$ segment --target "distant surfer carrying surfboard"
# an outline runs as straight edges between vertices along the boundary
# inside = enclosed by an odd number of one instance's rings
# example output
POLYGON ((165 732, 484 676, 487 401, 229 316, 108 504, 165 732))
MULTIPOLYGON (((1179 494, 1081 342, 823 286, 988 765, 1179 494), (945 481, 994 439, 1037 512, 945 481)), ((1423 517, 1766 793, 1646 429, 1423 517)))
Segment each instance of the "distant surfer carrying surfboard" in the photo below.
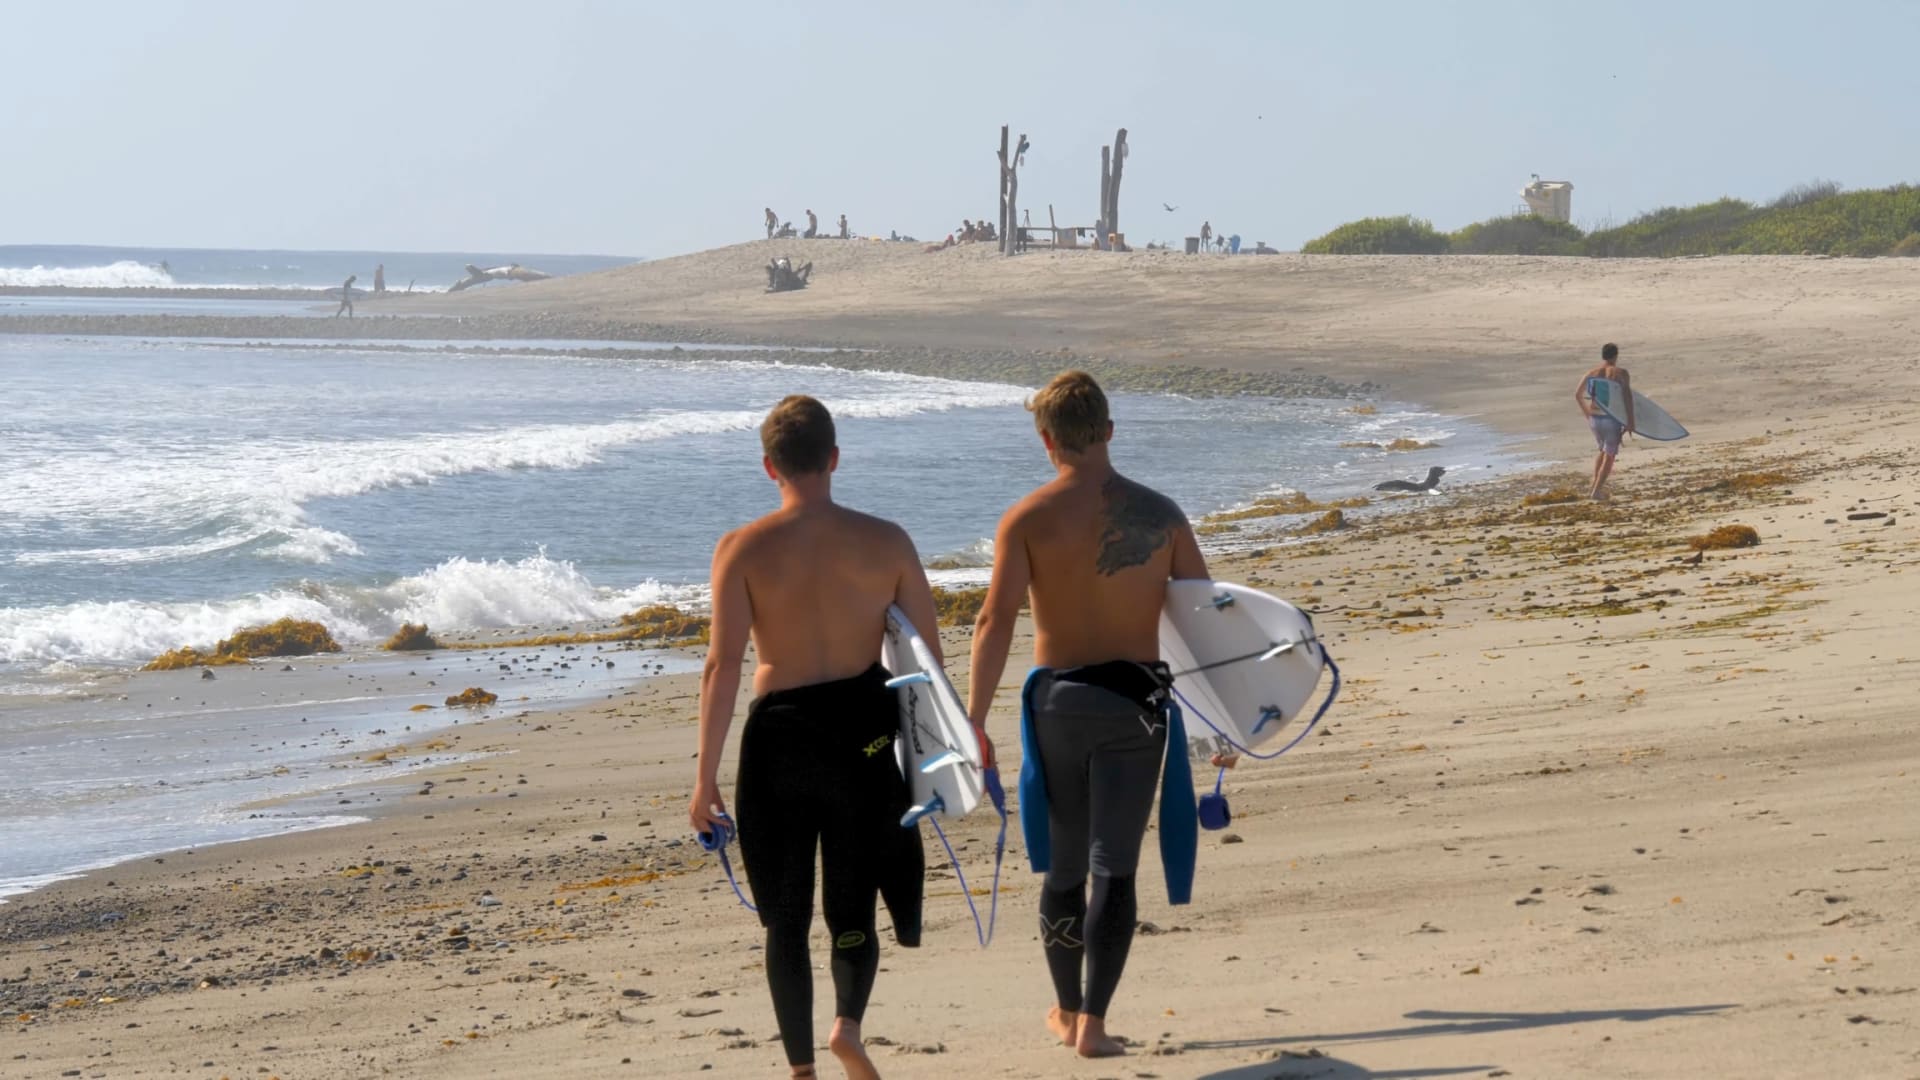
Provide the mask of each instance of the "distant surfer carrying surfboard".
MULTIPOLYGON (((892 747, 900 729, 898 697, 878 663, 889 605, 898 604, 918 627, 937 625, 932 593, 912 541, 900 526, 834 504, 830 482, 839 458, 832 415, 811 397, 790 396, 774 407, 761 426, 765 471, 779 488, 781 507, 721 538, 712 565, 712 640, 702 677, 697 778, 688 815, 697 833, 722 836, 731 828, 717 774, 737 695, 749 635, 758 656, 735 790, 740 853, 766 935, 765 966, 783 1043, 794 1077, 815 1077, 809 945, 816 846, 823 864, 823 912, 833 944, 830 965, 836 996, 836 1019, 828 1045, 853 1080, 877 1079, 859 1030, 877 973, 876 896, 885 895, 902 946, 918 946, 924 863, 919 831, 899 826, 911 794, 892 747)), ((939 660, 938 638, 927 641, 939 660)))
POLYGON ((1072 370, 1053 379, 1028 404, 1057 477, 1012 506, 998 524, 990 589, 975 628, 969 710, 983 747, 990 748, 983 728, 1005 666, 1019 609, 1030 598, 1035 628, 1035 663, 1023 694, 1023 734, 1027 751, 1020 784, 1022 817, 1032 867, 1047 874, 1039 904, 1042 945, 1057 997, 1046 1024, 1054 1036, 1086 1058, 1123 1054, 1125 1046, 1107 1033, 1104 1023, 1136 930, 1136 867, 1164 763, 1169 789, 1162 796, 1161 849, 1174 902, 1184 902, 1190 889, 1196 841, 1195 806, 1183 732, 1172 732, 1175 750, 1166 751, 1175 714, 1165 708, 1172 679, 1159 654, 1158 628, 1169 578, 1208 578, 1207 568, 1188 520, 1174 501, 1117 473, 1107 452, 1113 429, 1106 398, 1092 376, 1072 370))
POLYGON ((1604 499, 1604 488, 1611 474, 1623 435, 1635 430, 1634 408, 1629 373, 1617 361, 1619 350, 1617 344, 1607 343, 1602 347, 1602 364, 1583 374, 1574 397, 1586 418, 1599 450, 1594 465, 1590 498, 1597 501, 1604 499), (1619 386, 1627 417, 1624 425, 1599 406, 1594 399, 1592 384, 1594 379, 1603 379, 1619 386))

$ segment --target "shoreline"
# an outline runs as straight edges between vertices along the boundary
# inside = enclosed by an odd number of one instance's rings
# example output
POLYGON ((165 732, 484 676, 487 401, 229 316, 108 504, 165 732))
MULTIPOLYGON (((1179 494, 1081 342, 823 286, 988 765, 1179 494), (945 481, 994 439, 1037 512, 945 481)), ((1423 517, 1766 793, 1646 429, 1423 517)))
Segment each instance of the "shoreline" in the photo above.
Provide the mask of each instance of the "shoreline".
MULTIPOLYGON (((1509 278, 1401 292, 1373 283, 1377 320, 1327 326, 1320 349, 1387 383, 1386 397, 1480 405, 1483 421, 1565 462, 1359 523, 1330 538, 1221 558, 1213 572, 1311 607, 1349 687, 1321 732, 1278 763, 1244 763, 1229 776, 1234 840, 1205 833, 1195 905, 1169 909, 1151 857, 1142 864, 1140 936, 1114 1014, 1133 1061, 1080 1063, 1041 1035, 1049 991, 1031 930, 1037 886, 1010 837, 1000 943, 982 953, 944 867, 931 862, 926 947, 895 950, 882 919, 883 973, 865 1029, 886 1075, 914 1078, 999 1068, 1012 1075, 1102 1077, 1128 1071, 1239 1080, 1309 1059, 1333 1076, 1402 1071, 1655 1077, 1708 1068, 1767 1076, 1810 1060, 1836 1075, 1904 1075, 1916 1061, 1902 1034, 1920 1022, 1920 955, 1905 885, 1919 869, 1920 819, 1893 813, 1920 785, 1920 737, 1908 724, 1911 653, 1900 630, 1920 617, 1920 500, 1903 481, 1920 462, 1914 321, 1884 288, 1839 288, 1820 262, 1766 265, 1741 306, 1717 296, 1746 261, 1687 270, 1646 291, 1512 299, 1517 329, 1503 342, 1479 323, 1509 278), (1634 333, 1681 347, 1634 372, 1697 433, 1679 445, 1628 444, 1613 503, 1524 501, 1578 479, 1590 444, 1571 422, 1572 351, 1515 367, 1516 339, 1568 338, 1634 310, 1634 333), (1694 553, 1688 539, 1735 522, 1758 530, 1758 547, 1694 553), (1444 362, 1437 371, 1377 348, 1395 334, 1444 362), (1784 377, 1734 383, 1733 374, 1792 354, 1784 377)), ((11 1018, 10 1059, 25 1079, 83 1067, 160 1071, 190 1060, 227 1073, 571 1076, 590 1069, 664 1076, 763 1074, 781 1060, 756 948, 760 930, 685 834, 696 677, 650 679, 619 700, 472 726, 463 747, 491 756, 435 774, 449 782, 395 798, 368 824, 232 844, 63 881, 0 908, 0 1017, 11 1018)), ((949 830, 973 881, 991 861, 992 823, 981 814, 949 830)), ((1292 363, 1232 342, 1236 330, 1183 348, 1251 371, 1292 363)), ((1011 681, 990 720, 1006 768, 1018 767, 1011 681)), ((968 632, 942 628, 950 674, 964 686, 968 632)), ((930 338, 974 308, 892 328, 930 338)), ((1173 336, 1154 307, 1119 329, 1173 336)), ((839 298, 798 295, 832 325, 839 298)), ((967 305, 1006 301, 941 283, 967 305)), ((1037 261, 1006 275, 1031 291, 1037 261)), ((1031 650, 1023 621, 1010 673, 1031 650)), ((599 277, 652 282, 633 267, 599 277)))
POLYGON ((1049 353, 950 349, 931 346, 875 349, 843 342, 762 340, 724 330, 643 324, 573 321, 521 316, 367 316, 350 320, 293 316, 124 315, 0 315, 0 335, 229 339, 235 347, 258 344, 284 348, 325 348, 315 338, 376 351, 408 351, 405 339, 436 344, 417 347, 431 351, 634 359, 659 358, 664 352, 691 359, 818 364, 854 371, 879 371, 1037 387, 1066 366, 1081 365, 1114 389, 1132 392, 1212 396, 1316 397, 1355 400, 1377 395, 1382 388, 1369 381, 1350 382, 1319 373, 1244 371, 1198 365, 1145 366, 1074 354, 1071 349, 1049 353), (489 346, 486 342, 578 340, 576 348, 489 346), (621 348, 617 342, 659 342, 659 348, 621 348))
MULTIPOLYGON (((1477 1066, 1649 1076, 1737 1031, 1778 1030, 1862 1075, 1886 1072, 1891 1044, 1850 1039, 1849 1014, 1905 1024, 1910 999, 1811 998, 1794 987, 1912 985, 1920 958, 1899 944, 1912 917, 1892 915, 1919 825, 1881 814, 1920 758, 1889 675, 1839 639, 1843 613, 1914 601, 1881 585, 1889 570, 1920 564, 1920 545, 1902 525, 1820 524, 1885 472, 1886 450, 1861 444, 1808 457, 1808 433, 1644 463, 1622 504, 1520 507, 1560 476, 1518 476, 1303 549, 1243 555, 1216 573, 1322 606, 1321 627, 1351 680, 1323 735, 1276 765, 1244 765, 1228 778, 1241 846, 1206 838, 1195 907, 1168 910, 1146 865, 1141 916, 1176 936, 1142 936, 1122 997, 1136 1056, 1177 1055, 1179 1075, 1223 1075, 1282 1049, 1364 1069, 1477 1066), (1518 1016, 1545 998, 1583 1018, 1497 1026, 1462 1041, 1443 1020, 1386 1042, 1333 1034, 1387 1029, 1407 1009, 1518 1016), (1731 516, 1765 528, 1764 544, 1686 568, 1684 535, 1731 516), (1762 472, 1800 457, 1805 476, 1759 495, 1697 493, 1727 467, 1762 472), (1644 535, 1569 564, 1569 535, 1602 535, 1639 520, 1644 535), (1595 573, 1637 595, 1682 587, 1629 613, 1606 613, 1595 573), (1824 720, 1808 707, 1860 679, 1885 689, 1824 720), (1807 540, 1830 533, 1861 547, 1861 562, 1830 563, 1807 540), (1710 988, 1729 961, 1742 973, 1738 992, 1710 988), (1214 965, 1244 955, 1227 987, 1214 965), (1564 1022, 1595 1032, 1569 1044, 1564 1022)), ((371 1070, 430 1077, 495 1067, 542 1078, 630 1058, 654 1075, 743 1074, 773 1068, 779 1053, 751 945, 758 935, 711 861, 681 835, 696 675, 651 678, 615 702, 465 724, 461 750, 488 756, 421 772, 375 796, 380 777, 340 792, 375 811, 366 823, 205 848, 88 874, 18 898, 0 917, 0 994, 14 1022, 20 1076, 59 1076, 86 1047, 111 1046, 117 1069, 204 1057, 224 1071, 328 1076, 343 1051, 371 1070), (299 1002, 355 1027, 351 1041, 292 1017, 299 1002), (474 1004, 470 1019, 429 995, 439 986, 474 1004), (139 1041, 111 1037, 129 1021, 142 1026, 139 1041)), ((934 866, 926 945, 917 956, 889 948, 868 1033, 930 1054, 879 1051, 887 1075, 940 1077, 996 1059, 1030 1075, 1104 1076, 1037 1039, 1046 983, 1027 933, 979 953, 961 905, 934 866), (941 979, 972 987, 954 1012, 941 979)), ((1001 902, 1004 931, 1029 919, 1035 890, 1014 841, 1001 902)), ((950 830, 971 877, 989 863, 990 821, 971 817, 950 830)), ((1007 692, 992 720, 1010 768, 1016 764, 1007 692)), ((1721 1050, 1729 1067, 1767 1071, 1770 1049, 1721 1050)), ((1920 458, 1920 419, 1897 422, 1902 460, 1920 458)), ((967 633, 941 631, 958 677, 967 633)))

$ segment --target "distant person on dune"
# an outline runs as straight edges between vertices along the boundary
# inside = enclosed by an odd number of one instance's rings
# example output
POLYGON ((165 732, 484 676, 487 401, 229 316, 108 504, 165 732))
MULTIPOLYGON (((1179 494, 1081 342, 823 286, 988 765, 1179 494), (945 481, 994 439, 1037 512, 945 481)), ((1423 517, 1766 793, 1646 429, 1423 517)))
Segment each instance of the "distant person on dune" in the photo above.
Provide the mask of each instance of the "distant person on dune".
POLYGON ((386 285, 384 273, 384 264, 379 264, 376 269, 374 280, 373 290, 375 294, 384 294, 386 290, 386 285))
MULTIPOLYGON (((859 1030, 880 965, 876 902, 884 899, 902 948, 920 945, 925 864, 919 829, 899 825, 912 797, 892 746, 899 736, 899 698, 879 662, 888 606, 898 604, 916 627, 936 627, 934 599, 913 542, 899 525, 835 504, 831 479, 840 461, 832 416, 816 399, 795 395, 782 400, 762 423, 763 470, 778 488, 780 507, 720 538, 713 555, 711 644, 701 682, 696 780, 688 813, 695 833, 724 836, 733 827, 721 790, 720 767, 749 639, 755 647, 753 694, 740 740, 734 801, 741 858, 766 936, 762 960, 792 1077, 814 1078, 814 966, 809 944, 818 857, 835 1018, 827 1046, 852 1078, 877 1077, 859 1030)), ((941 660, 937 635, 928 638, 936 663, 941 660)))
POLYGON ((1200 235, 1202 250, 1210 252, 1212 248, 1213 231, 1209 220, 1204 223, 1200 231, 1200 235))
POLYGON ((803 234, 803 238, 812 239, 818 237, 818 232, 817 217, 811 209, 805 211, 808 222, 808 226, 803 234))
POLYGON ((1575 399, 1586 418, 1599 450, 1594 465, 1590 499, 1604 501, 1606 484, 1610 477, 1623 435, 1635 431, 1634 405, 1628 371, 1616 363, 1619 352, 1617 344, 1607 343, 1602 348, 1602 364, 1584 373, 1576 389, 1575 399), (1624 425, 1596 402, 1593 396, 1593 380, 1605 380, 1619 387, 1618 398, 1625 403, 1626 421, 1624 425))
POLYGON ((769 207, 765 209, 765 223, 767 234, 767 239, 773 239, 779 224, 779 219, 775 212, 769 207))
POLYGON ((843 239, 850 239, 850 227, 846 216, 843 212, 838 219, 838 238, 843 239))
POLYGON ((334 317, 337 318, 344 312, 349 318, 353 317, 353 310, 352 295, 357 275, 350 275, 345 281, 342 288, 341 304, 334 317))

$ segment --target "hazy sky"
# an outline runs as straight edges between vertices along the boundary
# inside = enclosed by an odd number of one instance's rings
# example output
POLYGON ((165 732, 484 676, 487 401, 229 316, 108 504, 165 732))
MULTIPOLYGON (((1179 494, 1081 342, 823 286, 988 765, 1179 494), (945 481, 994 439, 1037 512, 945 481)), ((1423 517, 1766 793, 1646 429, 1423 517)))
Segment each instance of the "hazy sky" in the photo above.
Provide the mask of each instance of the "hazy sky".
POLYGON ((1134 243, 1194 234, 1201 222, 1288 249, 1348 218, 1410 211, 1447 228, 1511 211, 1530 173, 1575 181, 1574 216, 1583 225, 1728 193, 1761 200, 1817 176, 1857 187, 1920 180, 1920 3, 1379 3, 1115 3, 567 2, 563 0, 214 1, 8 3, 0 30, 0 243, 674 254, 760 234, 763 205, 797 222, 811 206, 826 224, 845 211, 857 232, 943 235, 963 218, 994 215, 997 126, 1031 136, 1021 200, 1041 222, 1051 201, 1063 223, 1091 224, 1098 196, 1098 150, 1121 125, 1131 133, 1121 221, 1134 243))

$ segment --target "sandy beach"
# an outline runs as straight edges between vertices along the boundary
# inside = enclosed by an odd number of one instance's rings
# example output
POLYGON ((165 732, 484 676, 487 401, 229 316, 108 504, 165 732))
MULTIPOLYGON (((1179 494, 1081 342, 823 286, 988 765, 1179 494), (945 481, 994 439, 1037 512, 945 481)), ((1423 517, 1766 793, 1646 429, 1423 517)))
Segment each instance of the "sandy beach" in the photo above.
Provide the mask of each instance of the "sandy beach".
MULTIPOLYGON (((1106 1078, 1920 1076, 1920 917, 1913 912, 1920 740, 1911 723, 1919 565, 1917 260, 1188 257, 1059 253, 1000 260, 981 248, 923 254, 917 245, 822 241, 751 244, 574 278, 409 303, 504 336, 745 342, 883 349, 984 377, 1071 365, 1196 379, 1300 379, 1474 416, 1564 464, 1405 502, 1311 543, 1270 542, 1213 570, 1309 606, 1350 681, 1324 729, 1288 756, 1231 772, 1232 827, 1204 836, 1194 904, 1169 908, 1153 859, 1142 870, 1140 936, 1111 1018, 1131 1056, 1088 1063, 1049 1043, 1040 1022, 1050 1001, 1018 828, 1010 834, 997 940, 982 952, 944 856, 929 859, 927 946, 900 951, 883 928, 882 971, 865 1029, 883 1075, 1106 1078), (1606 340, 1619 341, 1636 382, 1695 431, 1680 444, 1629 443, 1608 504, 1539 499, 1585 475, 1592 448, 1569 395, 1606 340), (776 252, 816 262, 811 289, 767 296, 761 267, 776 252), (1688 539, 1736 523, 1758 532, 1758 546, 1696 553, 1688 539)), ((504 710, 429 751, 459 760, 335 793, 368 823, 140 859, 0 905, 0 1074, 8 1077, 765 1076, 785 1073, 759 959, 760 929, 686 831, 697 687, 693 675, 640 679, 597 704, 547 714, 504 710)), ((991 872, 992 821, 976 814, 955 830, 964 871, 977 889, 991 872)), ((1030 642, 1023 632, 992 724, 1007 769, 1019 760, 1011 690, 1030 642)), ((223 670, 221 691, 246 695, 270 670, 223 670)), ((173 331, 237 337, 266 332, 237 321, 173 331)), ((968 629, 942 633, 962 686, 968 629)), ((184 693, 189 671, 144 675, 156 692, 184 693)), ((830 997, 817 988, 818 1037, 824 1042, 830 997)), ((103 332, 77 322, 20 329, 103 332)), ((1125 415, 1114 453, 1126 469, 1125 415)))

